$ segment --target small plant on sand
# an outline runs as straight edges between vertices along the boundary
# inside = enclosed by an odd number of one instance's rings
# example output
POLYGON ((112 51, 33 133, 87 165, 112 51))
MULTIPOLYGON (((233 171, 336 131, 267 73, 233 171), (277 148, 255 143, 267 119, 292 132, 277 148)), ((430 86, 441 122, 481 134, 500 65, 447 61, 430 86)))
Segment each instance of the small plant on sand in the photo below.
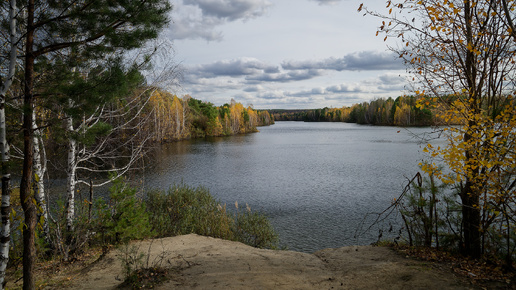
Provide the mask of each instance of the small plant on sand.
POLYGON ((162 283, 167 280, 168 271, 164 264, 169 254, 164 250, 158 255, 151 260, 151 253, 150 251, 153 243, 151 242, 146 253, 140 251, 141 243, 135 244, 126 243, 120 246, 118 250, 119 252, 118 257, 121 261, 124 272, 124 281, 118 288, 129 288, 133 289, 150 288, 162 283))

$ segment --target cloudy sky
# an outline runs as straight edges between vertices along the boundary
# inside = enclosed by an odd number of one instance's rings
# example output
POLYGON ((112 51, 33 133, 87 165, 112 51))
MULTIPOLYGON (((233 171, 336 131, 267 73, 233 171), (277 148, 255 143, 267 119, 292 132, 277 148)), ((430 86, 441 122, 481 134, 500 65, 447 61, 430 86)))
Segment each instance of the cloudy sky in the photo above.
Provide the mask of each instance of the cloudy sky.
MULTIPOLYGON (((163 36, 172 41, 175 52, 175 61, 181 63, 184 70, 181 87, 169 88, 178 95, 189 94, 195 98, 221 105, 233 99, 245 105, 251 104, 258 109, 276 108, 295 109, 349 106, 353 104, 381 97, 396 97, 406 92, 405 73, 403 63, 389 52, 382 36, 374 36, 381 20, 356 12, 361 0, 171 0, 174 7, 170 26, 163 36)), ((368 7, 383 11, 385 0, 366 0, 368 7)))

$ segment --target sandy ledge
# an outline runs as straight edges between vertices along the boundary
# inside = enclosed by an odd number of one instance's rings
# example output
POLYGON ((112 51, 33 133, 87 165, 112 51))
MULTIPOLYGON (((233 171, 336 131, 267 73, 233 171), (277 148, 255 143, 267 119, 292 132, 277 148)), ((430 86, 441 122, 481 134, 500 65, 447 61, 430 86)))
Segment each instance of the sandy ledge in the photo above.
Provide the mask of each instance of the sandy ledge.
MULTIPOLYGON (((436 266, 427 262, 417 261, 404 257, 385 247, 361 246, 353 246, 334 249, 325 249, 311 254, 289 251, 279 251, 258 249, 239 243, 191 234, 187 235, 132 243, 142 252, 150 254, 150 262, 161 260, 164 266, 170 268, 168 281, 158 286, 157 289, 473 289, 471 285, 455 276, 449 268, 436 266)), ((70 289, 114 289, 122 283, 123 271, 118 250, 113 250, 100 260, 72 278, 73 284, 68 285, 70 289)))

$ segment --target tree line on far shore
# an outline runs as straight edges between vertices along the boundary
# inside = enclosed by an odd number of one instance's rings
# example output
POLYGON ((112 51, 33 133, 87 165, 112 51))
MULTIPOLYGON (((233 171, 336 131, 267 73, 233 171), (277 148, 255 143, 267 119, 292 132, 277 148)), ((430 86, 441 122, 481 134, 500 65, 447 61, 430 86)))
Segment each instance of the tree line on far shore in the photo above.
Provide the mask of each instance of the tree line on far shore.
POLYGON ((362 124, 389 126, 429 126, 437 124, 439 121, 436 117, 435 113, 428 109, 416 107, 419 97, 409 96, 400 96, 395 99, 391 98, 381 98, 370 101, 352 105, 351 107, 331 108, 326 107, 321 109, 291 110, 268 110, 276 121, 294 121, 317 122, 342 122, 362 124))

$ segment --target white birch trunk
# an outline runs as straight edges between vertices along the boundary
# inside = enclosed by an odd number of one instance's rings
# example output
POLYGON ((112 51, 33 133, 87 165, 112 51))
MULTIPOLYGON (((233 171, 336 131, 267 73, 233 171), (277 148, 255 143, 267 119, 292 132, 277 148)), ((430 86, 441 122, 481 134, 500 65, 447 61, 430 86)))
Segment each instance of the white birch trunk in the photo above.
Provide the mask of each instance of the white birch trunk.
POLYGON ((176 131, 175 129, 177 137, 179 140, 181 137, 181 118, 180 114, 179 109, 180 108, 176 107, 176 131))
POLYGON ((5 101, 5 95, 11 84, 14 78, 17 53, 15 44, 16 42, 16 21, 15 16, 16 0, 10 0, 9 7, 9 14, 11 47, 8 72, 7 78, 0 88, 0 145, 2 168, 2 195, 0 211, 1 213, 0 240, 0 289, 4 289, 5 279, 5 273, 9 257, 10 229, 10 174, 8 166, 9 158, 9 146, 6 139, 5 101))
POLYGON ((187 119, 188 100, 188 98, 187 97, 183 97, 182 102, 182 109, 183 117, 182 115, 181 135, 181 139, 185 134, 184 130, 186 129, 185 123, 187 119))
POLYGON ((41 135, 41 131, 37 127, 35 110, 33 110, 33 120, 32 129, 34 130, 33 137, 33 141, 34 145, 33 150, 33 169, 35 176, 34 181, 34 188, 35 198, 38 205, 41 211, 38 215, 38 221, 43 216, 43 223, 42 225, 44 236, 47 240, 49 236, 48 217, 48 213, 47 209, 45 191, 44 182, 44 178, 46 167, 42 166, 42 157, 40 147, 44 145, 40 143, 41 135))
POLYGON ((9 148, 6 139, 5 103, 4 100, 5 100, 3 95, 0 106, 0 145, 2 164, 2 187, 1 212, 1 219, 2 219, 0 231, 0 289, 3 289, 3 286, 5 278, 5 273, 9 257, 10 227, 10 174, 7 167, 7 163, 9 162, 9 148))
MULTIPOLYGON (((66 223, 68 232, 73 230, 73 222, 75 214, 75 197, 76 175, 76 171, 77 167, 76 156, 77 146, 76 141, 71 135, 69 138, 67 164, 67 190, 66 223)), ((72 117, 68 117, 67 122, 67 130, 70 134, 74 132, 73 123, 72 117)))
POLYGON ((158 106, 155 111, 154 113, 155 121, 155 125, 157 137, 157 141, 161 142, 161 130, 159 120, 160 119, 159 114, 159 103, 158 106))

